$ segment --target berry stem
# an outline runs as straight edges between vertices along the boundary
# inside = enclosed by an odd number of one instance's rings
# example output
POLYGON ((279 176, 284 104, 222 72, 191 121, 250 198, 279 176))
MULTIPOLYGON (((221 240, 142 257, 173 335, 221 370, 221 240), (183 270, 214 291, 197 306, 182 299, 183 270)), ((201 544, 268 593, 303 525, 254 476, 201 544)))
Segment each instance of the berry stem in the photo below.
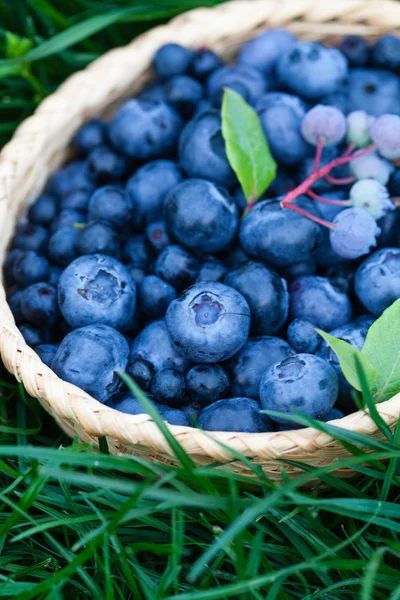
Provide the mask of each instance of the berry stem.
POLYGON ((313 199, 319 202, 330 205, 334 205, 344 207, 348 207, 352 205, 351 201, 349 200, 340 200, 328 199, 321 196, 315 193, 311 190, 310 189, 307 193, 308 196, 313 199))
POLYGON ((353 183, 356 181, 356 178, 354 177, 336 178, 328 174, 328 175, 325 176, 326 181, 334 185, 345 185, 353 183))
POLYGON ((317 171, 319 169, 320 165, 321 158, 324 146, 324 139, 322 136, 318 138, 318 142, 317 144, 315 157, 314 161, 313 172, 317 171))
POLYGON ((353 144, 349 144, 347 148, 343 154, 343 156, 348 156, 352 154, 355 149, 355 146, 353 144))
POLYGON ((334 231, 335 231, 336 227, 335 225, 312 214, 304 210, 291 202, 287 203, 285 199, 281 203, 281 207, 284 209, 288 209, 292 210, 313 221, 334 231))

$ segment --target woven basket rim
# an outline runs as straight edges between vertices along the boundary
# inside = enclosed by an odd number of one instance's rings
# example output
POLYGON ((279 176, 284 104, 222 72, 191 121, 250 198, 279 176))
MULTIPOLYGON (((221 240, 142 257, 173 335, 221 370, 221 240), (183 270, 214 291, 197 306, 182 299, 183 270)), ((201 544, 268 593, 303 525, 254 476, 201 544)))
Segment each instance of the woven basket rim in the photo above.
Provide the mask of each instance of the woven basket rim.
MULTIPOLYGON (((63 130, 68 140, 83 122, 130 95, 135 84, 139 90, 150 78, 149 61, 156 48, 169 40, 195 47, 201 41, 214 49, 233 48, 262 29, 279 26, 290 29, 309 39, 327 38, 335 32, 339 35, 352 31, 373 37, 400 28, 400 4, 394 0, 338 0, 332 5, 304 0, 237 0, 212 8, 197 9, 176 17, 169 24, 152 29, 124 47, 109 51, 84 70, 73 75, 39 106, 34 114, 19 126, 12 139, 0 153, 0 259, 4 261, 18 212, 43 186, 50 172, 63 162, 66 144, 55 139, 63 130), (38 174, 37 157, 43 155, 50 167, 38 174), (121 85, 129 68, 135 72, 121 85), (218 23, 221 29, 218 33, 214 30, 218 23), (47 153, 46 144, 53 147, 47 153)), ((0 285, 0 353, 6 368, 22 382, 30 395, 39 398, 49 412, 67 428, 89 435, 93 439, 102 436, 110 437, 124 447, 140 448, 169 455, 171 451, 168 444, 149 415, 126 415, 103 405, 75 386, 62 380, 44 365, 32 348, 27 345, 19 331, 6 301, 5 288, 0 285)), ((337 456, 337 443, 328 435, 312 428, 267 433, 205 432, 195 428, 167 425, 170 431, 190 454, 224 462, 232 461, 232 456, 219 442, 243 454, 264 459, 276 459, 298 450, 308 456, 318 449, 326 449, 331 458, 337 456)), ((365 411, 359 411, 331 423, 346 429, 379 437, 378 428, 365 411)), ((378 412, 389 427, 394 427, 400 416, 400 393, 377 407, 378 412)))

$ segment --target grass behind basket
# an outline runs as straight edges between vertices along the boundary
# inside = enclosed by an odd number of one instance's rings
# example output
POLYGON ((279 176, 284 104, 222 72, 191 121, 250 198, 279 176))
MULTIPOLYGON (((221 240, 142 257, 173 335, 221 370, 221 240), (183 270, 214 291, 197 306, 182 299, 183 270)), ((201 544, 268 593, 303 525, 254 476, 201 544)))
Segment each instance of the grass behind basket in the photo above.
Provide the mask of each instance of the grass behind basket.
MULTIPOLYGON (((321 423, 317 427, 337 437, 353 457, 344 461, 360 474, 354 483, 338 479, 329 467, 316 470, 301 464, 303 479, 275 486, 254 466, 255 482, 213 467, 194 467, 179 446, 175 448, 184 464, 181 468, 157 464, 136 458, 117 458, 107 455, 107 443, 101 439, 101 452, 65 438, 37 402, 25 396, 23 388, 0 369, 0 598, 51 600, 104 598, 108 600, 213 600, 231 598, 242 600, 400 600, 400 518, 399 441, 400 429, 393 435, 383 430, 383 441, 370 440, 367 436, 341 431, 321 423), (320 482, 306 493, 298 488, 312 477, 320 482)), ((181 11, 218 2, 187 0, 143 2, 130 0, 9 0, 5 6, 0 3, 0 59, 1 144, 6 142, 19 122, 30 114, 38 102, 72 72, 84 66, 112 46, 124 44, 141 31, 181 11)), ((236 460, 249 461, 237 454, 236 460)))

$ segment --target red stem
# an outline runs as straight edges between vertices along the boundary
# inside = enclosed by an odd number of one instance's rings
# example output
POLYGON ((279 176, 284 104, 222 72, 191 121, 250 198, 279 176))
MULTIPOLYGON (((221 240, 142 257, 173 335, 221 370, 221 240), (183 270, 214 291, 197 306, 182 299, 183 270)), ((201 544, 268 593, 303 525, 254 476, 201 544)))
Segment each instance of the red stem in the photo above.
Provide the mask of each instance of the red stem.
POLYGON ((311 190, 310 189, 307 193, 309 197, 319 202, 330 205, 333 205, 345 207, 351 206, 351 204, 352 204, 350 200, 340 200, 328 199, 318 195, 311 190))
POLYGON ((296 205, 290 202, 288 204, 284 199, 281 203, 282 209, 288 209, 292 210, 313 221, 334 231, 336 229, 335 225, 318 217, 315 216, 296 205))
POLYGON ((328 175, 325 176, 326 181, 334 185, 345 185, 353 183, 356 181, 356 178, 354 177, 336 178, 328 174, 328 175))
POLYGON ((318 170, 320 166, 320 164, 322 153, 324 146, 324 138, 319 136, 318 140, 315 157, 314 161, 313 172, 318 170))
POLYGON ((343 155, 344 156, 349 156, 355 150, 355 146, 353 144, 349 144, 349 145, 343 155))

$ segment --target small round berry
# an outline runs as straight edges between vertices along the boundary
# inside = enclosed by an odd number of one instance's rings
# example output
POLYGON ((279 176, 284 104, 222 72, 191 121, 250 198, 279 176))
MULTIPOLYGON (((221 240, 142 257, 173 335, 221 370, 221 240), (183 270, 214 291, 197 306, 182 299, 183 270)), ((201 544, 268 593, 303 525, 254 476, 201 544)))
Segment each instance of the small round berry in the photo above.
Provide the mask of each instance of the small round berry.
POLYGON ((293 320, 289 326, 287 332, 288 343, 297 351, 295 352, 313 354, 317 348, 320 342, 320 337, 315 328, 315 324, 310 321, 309 319, 300 317, 293 320))
POLYGON ((370 129, 370 135, 373 142, 382 156, 391 160, 400 158, 400 118, 398 115, 390 114, 384 114, 376 119, 370 129))
POLYGON ((357 148, 363 148, 371 144, 370 132, 370 128, 375 120, 375 117, 368 115, 364 110, 356 110, 347 115, 347 125, 346 142, 357 148))
POLYGON ((190 68, 194 55, 193 51, 175 43, 168 43, 159 48, 154 55, 153 60, 153 66, 157 76, 161 79, 168 79, 174 76, 186 73, 190 68))
POLYGON ((228 392, 230 383, 228 375, 222 367, 217 365, 197 365, 191 368, 186 377, 186 388, 192 402, 197 408, 211 403, 226 396, 228 392))
POLYGON ((118 258, 120 249, 117 234, 111 227, 104 223, 98 222, 93 222, 87 224, 84 228, 80 229, 75 242, 76 255, 79 256, 93 254, 102 254, 118 258))
POLYGON ((372 53, 373 62, 378 66, 393 70, 400 68, 400 40, 397 36, 389 34, 383 36, 375 42, 372 53))
POLYGON ((51 367, 52 362, 58 349, 58 345, 48 344, 41 344, 35 347, 35 351, 39 357, 46 366, 51 367))
POLYGON ((106 143, 108 124, 100 119, 92 119, 83 125, 74 136, 73 143, 80 154, 84 156, 88 154, 95 148, 106 143))
POLYGON ((180 292, 192 284, 195 280, 199 270, 199 264, 196 258, 194 257, 182 247, 177 245, 169 245, 159 255, 155 264, 155 271, 156 275, 168 283, 180 292))
POLYGON ((355 291, 358 298, 368 311, 377 317, 381 315, 384 310, 400 297, 400 249, 395 247, 387 247, 379 250, 370 255, 359 265, 355 275, 355 291))
POLYGON ((49 274, 49 263, 47 259, 33 251, 22 252, 22 253, 14 262, 12 270, 13 279, 19 287, 24 288, 34 283, 39 282, 47 281, 49 274))
POLYGON ((354 259, 368 253, 377 244, 376 239, 380 233, 380 229, 377 225, 373 217, 365 210, 361 208, 350 208, 340 212, 334 219, 335 230, 330 232, 330 241, 333 249, 339 256, 350 259, 354 259))
POLYGON ((344 37, 340 45, 340 49, 345 56, 348 60, 350 66, 355 67, 360 67, 364 66, 367 62, 369 57, 369 48, 367 43, 363 37, 356 35, 349 35, 344 37))
POLYGON ((57 202, 56 198, 48 194, 43 194, 37 198, 33 205, 30 207, 28 215, 29 221, 33 224, 45 226, 49 225, 55 217, 57 213, 57 202))
POLYGON ((76 257, 76 250, 75 245, 80 229, 73 227, 61 227, 54 232, 50 238, 48 248, 48 252, 50 260, 63 267, 67 267, 76 257))
POLYGON ((26 288, 23 292, 21 297, 20 304, 22 314, 25 320, 35 326, 40 327, 46 327, 54 325, 60 316, 60 312, 57 301, 57 290, 53 287, 45 283, 35 283, 26 288))
POLYGON ((375 220, 377 220, 384 216, 388 211, 396 209, 390 198, 387 188, 374 179, 362 179, 355 183, 350 190, 350 199, 354 207, 365 209, 375 220))
POLYGON ((201 81, 205 81, 211 73, 222 66, 222 62, 220 58, 212 51, 205 48, 201 48, 195 52, 192 62, 191 67, 191 72, 193 76, 197 79, 201 81))
POLYGON ((169 405, 176 405, 182 403, 185 392, 185 379, 179 372, 171 368, 167 368, 159 371, 155 374, 151 384, 151 393, 155 401, 169 405))
POLYGON ((317 145, 319 140, 322 139, 325 146, 331 146, 340 143, 345 136, 347 127, 346 119, 341 111, 333 106, 317 105, 307 112, 302 121, 301 128, 302 135, 306 141, 315 146, 317 145))
POLYGON ((144 391, 148 391, 150 388, 150 384, 153 377, 155 373, 155 369, 153 365, 148 361, 143 359, 136 359, 129 363, 127 368, 127 372, 134 380, 140 388, 144 391))
POLYGON ((352 160, 349 166, 351 174, 357 179, 369 179, 367 178, 375 179, 383 185, 387 184, 391 175, 394 170, 394 166, 387 160, 381 157, 376 152, 372 152, 352 160))
MULTIPOLYGON (((260 384, 260 396, 261 404, 264 409, 288 415, 293 414, 297 411, 304 413, 313 418, 321 418, 333 408, 338 396, 339 387, 337 375, 333 367, 326 361, 316 356, 309 354, 300 354, 271 366, 262 377, 260 384)), ((271 419, 279 423, 288 422, 284 417, 273 415, 271 419)))
POLYGON ((125 190, 116 186, 107 185, 96 190, 90 198, 88 206, 88 217, 90 221, 98 221, 103 222, 112 227, 118 230, 123 229, 131 217, 132 203, 125 190))
POLYGON ((258 433, 273 431, 273 425, 269 418, 261 412, 261 407, 258 401, 245 397, 234 397, 236 398, 223 399, 219 400, 204 408, 201 412, 198 419, 198 426, 202 429, 208 431, 222 431, 235 432, 258 433))
POLYGON ((132 345, 129 360, 130 364, 139 359, 146 360, 153 366, 155 371, 167 368, 172 368, 182 373, 186 373, 189 367, 189 362, 183 355, 178 348, 174 346, 168 332, 165 320, 161 319, 162 320, 154 321, 142 329, 135 339, 132 345))
POLYGON ((154 318, 159 318, 164 316, 169 305, 176 297, 176 291, 171 285, 155 275, 147 275, 141 282, 138 289, 140 310, 145 314, 154 318))

